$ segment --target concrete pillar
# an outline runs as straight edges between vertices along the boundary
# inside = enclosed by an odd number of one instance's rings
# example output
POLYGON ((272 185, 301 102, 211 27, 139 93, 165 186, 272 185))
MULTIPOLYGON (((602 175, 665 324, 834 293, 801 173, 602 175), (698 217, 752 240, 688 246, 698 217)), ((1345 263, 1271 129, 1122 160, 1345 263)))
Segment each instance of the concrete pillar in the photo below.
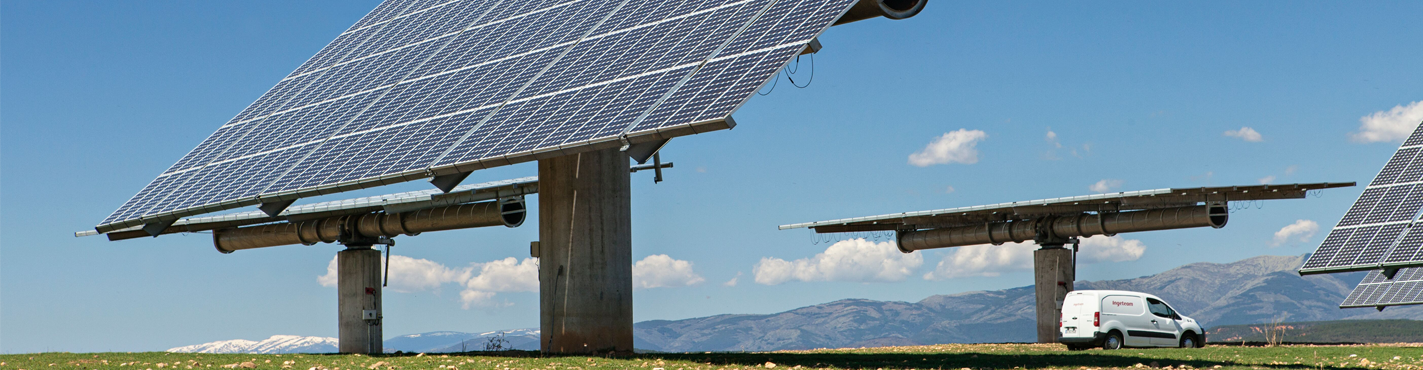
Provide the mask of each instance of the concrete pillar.
POLYGON ((1039 343, 1056 343, 1060 335, 1059 326, 1061 306, 1066 294, 1073 289, 1074 273, 1072 260, 1074 252, 1059 245, 1054 246, 1046 245, 1034 252, 1034 266, 1037 324, 1037 337, 1039 343))
POLYGON ((541 348, 543 352, 580 354, 616 352, 632 353, 633 343, 629 157, 616 149, 610 149, 542 160, 538 163, 539 187, 539 227, 541 348))
POLYGON ((381 320, 382 316, 381 297, 381 252, 367 247, 349 247, 337 255, 339 336, 338 347, 340 353, 357 353, 368 354, 381 353, 383 349, 381 320))

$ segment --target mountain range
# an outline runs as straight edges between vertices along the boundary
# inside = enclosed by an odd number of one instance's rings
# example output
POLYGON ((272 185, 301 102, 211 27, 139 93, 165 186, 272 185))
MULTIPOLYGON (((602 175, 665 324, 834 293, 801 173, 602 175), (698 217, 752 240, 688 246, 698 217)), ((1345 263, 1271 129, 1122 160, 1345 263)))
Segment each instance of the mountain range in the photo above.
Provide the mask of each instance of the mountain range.
MULTIPOLYGON (((651 320, 634 324, 636 349, 676 352, 691 351, 766 351, 770 350, 986 342, 1027 342, 1035 340, 1033 290, 1030 286, 992 291, 977 291, 946 295, 934 295, 917 302, 880 301, 861 299, 848 299, 771 314, 733 314, 678 320, 651 320)), ((1381 312, 1371 309, 1342 309, 1336 308, 1364 272, 1301 277, 1295 273, 1306 256, 1259 256, 1231 263, 1194 263, 1149 276, 1132 279, 1075 282, 1075 289, 1110 289, 1149 292, 1164 298, 1180 311, 1209 326, 1285 321, 1323 321, 1347 319, 1423 319, 1423 306, 1394 307, 1381 312)), ((384 343, 387 351, 426 352, 457 352, 465 350, 483 350, 490 337, 499 333, 432 332, 391 338, 384 343)), ((538 332, 535 328, 504 331, 503 348, 533 350, 538 348, 538 332)), ((260 348, 265 351, 279 350, 270 345, 239 346, 233 340, 171 349, 186 353, 191 348, 260 348)), ((305 349, 314 347, 297 347, 290 352, 323 352, 305 349)), ((291 336, 276 336, 261 343, 291 336)))

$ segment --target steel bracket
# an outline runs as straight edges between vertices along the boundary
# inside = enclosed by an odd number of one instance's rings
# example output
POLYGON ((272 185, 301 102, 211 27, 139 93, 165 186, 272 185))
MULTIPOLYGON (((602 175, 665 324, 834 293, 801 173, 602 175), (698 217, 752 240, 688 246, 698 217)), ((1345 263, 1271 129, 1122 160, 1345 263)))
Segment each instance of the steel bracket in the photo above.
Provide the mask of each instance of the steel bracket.
POLYGON ((449 193, 471 174, 473 172, 462 172, 445 175, 438 175, 431 178, 429 182, 444 193, 449 193))

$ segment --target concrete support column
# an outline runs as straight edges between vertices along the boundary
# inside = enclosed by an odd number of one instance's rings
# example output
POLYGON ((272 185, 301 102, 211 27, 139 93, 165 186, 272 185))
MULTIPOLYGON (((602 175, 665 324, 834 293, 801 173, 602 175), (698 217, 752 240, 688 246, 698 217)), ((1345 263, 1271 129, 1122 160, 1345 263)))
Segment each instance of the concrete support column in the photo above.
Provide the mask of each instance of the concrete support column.
POLYGON ((632 263, 630 228, 630 180, 628 156, 616 149, 610 149, 542 160, 538 163, 539 187, 539 227, 541 348, 543 352, 581 354, 614 352, 631 353, 633 349, 632 263))
POLYGON ((1044 245, 1041 249, 1034 251, 1034 266, 1037 324, 1037 337, 1039 343, 1056 343, 1060 335, 1059 326, 1061 306, 1066 294, 1073 289, 1074 274, 1072 258, 1073 254, 1072 250, 1060 246, 1044 245))
POLYGON ((337 255, 339 335, 338 348, 341 353, 375 354, 383 352, 381 318, 381 252, 368 247, 349 247, 337 255))

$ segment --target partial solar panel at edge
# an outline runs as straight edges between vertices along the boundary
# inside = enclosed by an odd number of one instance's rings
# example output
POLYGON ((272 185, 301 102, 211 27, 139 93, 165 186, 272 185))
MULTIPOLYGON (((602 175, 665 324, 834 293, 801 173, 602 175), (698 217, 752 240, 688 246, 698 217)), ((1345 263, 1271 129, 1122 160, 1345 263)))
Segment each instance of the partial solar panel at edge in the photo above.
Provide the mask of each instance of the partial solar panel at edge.
POLYGON ((576 0, 553 3, 537 1, 388 1, 381 4, 191 151, 101 223, 100 232, 215 211, 388 184, 726 128, 730 114, 851 6, 853 1, 701 0, 650 2, 576 0))
POLYGON ((1423 205, 1423 122, 1413 132, 1403 143, 1300 269, 1300 274, 1310 274, 1369 270, 1423 265, 1423 225, 1416 220, 1423 205))
POLYGON ((1387 278, 1381 270, 1372 271, 1362 280, 1340 304, 1340 308, 1371 307, 1378 307, 1402 305, 1423 304, 1423 268, 1403 268, 1397 271, 1392 279, 1387 278))

